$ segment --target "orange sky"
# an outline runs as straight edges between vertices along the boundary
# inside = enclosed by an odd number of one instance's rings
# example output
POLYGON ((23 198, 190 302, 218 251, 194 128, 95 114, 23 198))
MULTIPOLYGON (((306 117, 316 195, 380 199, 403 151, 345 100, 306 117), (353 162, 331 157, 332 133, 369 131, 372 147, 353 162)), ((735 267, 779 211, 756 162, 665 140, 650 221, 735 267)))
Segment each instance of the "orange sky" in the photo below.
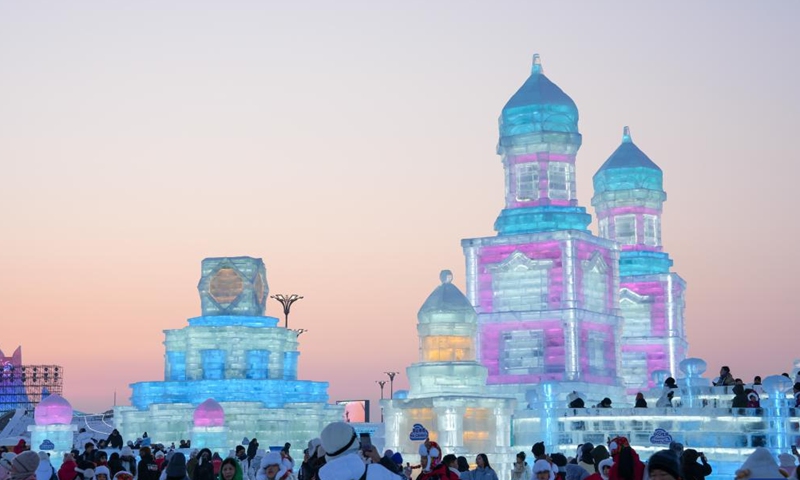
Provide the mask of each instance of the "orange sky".
MULTIPOLYGON (((304 294, 292 313, 292 327, 310 329, 301 338, 300 377, 331 382, 331 399, 377 397, 383 370, 402 370, 417 358, 416 313, 446 267, 454 270, 456 285, 465 285, 461 238, 489 235, 503 203, 502 165, 495 151, 499 110, 529 74, 531 54, 540 52, 546 74, 578 103, 584 143, 577 160, 579 199, 589 208, 591 176, 618 145, 623 125, 631 125, 634 142, 663 168, 667 193, 662 238, 688 288, 686 315, 691 355, 706 358, 712 371, 725 362, 742 378, 789 371, 797 354, 798 284, 798 165, 794 140, 800 120, 800 96, 796 84, 800 46, 793 21, 800 13, 798 3, 766 6, 732 2, 723 11, 689 2, 669 8, 586 2, 582 7, 512 1, 501 6, 452 3, 265 5, 259 2, 86 3, 38 6, 33 2, 0 3, 0 161, 3 167, 0 194, 0 347, 8 354, 22 344, 25 363, 56 363, 65 366, 66 395, 77 409, 96 411, 127 400, 129 382, 163 379, 163 329, 181 328, 201 311, 196 288, 203 257, 247 254, 265 259, 271 291, 304 294)), ((408 386, 403 374, 395 388, 408 386)))

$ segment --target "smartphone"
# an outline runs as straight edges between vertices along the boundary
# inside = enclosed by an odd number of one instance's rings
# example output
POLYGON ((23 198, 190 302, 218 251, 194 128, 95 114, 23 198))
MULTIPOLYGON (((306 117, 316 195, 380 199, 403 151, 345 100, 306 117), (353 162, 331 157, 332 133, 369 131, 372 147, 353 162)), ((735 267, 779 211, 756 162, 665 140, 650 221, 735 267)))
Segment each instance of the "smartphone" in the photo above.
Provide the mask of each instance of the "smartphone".
POLYGON ((370 434, 363 431, 360 435, 360 442, 362 451, 366 452, 370 452, 373 447, 371 440, 370 434))
POLYGON ((793 454, 798 455, 798 450, 796 446, 794 445, 792 445, 791 450, 793 454))

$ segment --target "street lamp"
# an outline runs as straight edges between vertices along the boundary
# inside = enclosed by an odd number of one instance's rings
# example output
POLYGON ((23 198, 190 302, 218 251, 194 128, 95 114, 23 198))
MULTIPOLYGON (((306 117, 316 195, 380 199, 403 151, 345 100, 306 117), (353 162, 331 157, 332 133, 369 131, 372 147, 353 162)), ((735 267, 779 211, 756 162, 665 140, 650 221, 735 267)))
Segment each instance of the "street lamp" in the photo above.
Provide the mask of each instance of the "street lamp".
POLYGON ((280 294, 270 296, 270 298, 276 299, 283 307, 283 312, 285 316, 285 328, 288 328, 288 318, 290 311, 291 305, 298 300, 299 300, 305 297, 294 294, 286 295, 280 294))
POLYGON ((390 399, 393 399, 393 383, 395 376, 399 374, 399 372, 389 371, 387 372, 383 372, 389 377, 390 387, 390 399))
MULTIPOLYGON (((380 381, 376 381, 376 383, 380 386, 381 394, 381 400, 385 399, 384 398, 384 388, 387 381, 381 380, 380 381)), ((383 413, 383 409, 382 405, 380 405, 381 417, 381 423, 383 423, 384 419, 383 413)))
POLYGON ((297 337, 298 337, 302 334, 309 331, 306 329, 300 328, 292 331, 296 332, 297 337))

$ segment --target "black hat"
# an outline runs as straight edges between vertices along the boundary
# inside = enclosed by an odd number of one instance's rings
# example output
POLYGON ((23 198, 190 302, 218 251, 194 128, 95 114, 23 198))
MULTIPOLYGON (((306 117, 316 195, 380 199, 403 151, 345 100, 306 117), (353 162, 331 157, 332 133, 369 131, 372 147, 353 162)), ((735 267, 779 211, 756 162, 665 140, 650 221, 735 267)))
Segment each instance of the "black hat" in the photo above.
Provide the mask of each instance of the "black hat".
POLYGON ((658 470, 667 473, 674 478, 677 479, 681 477, 680 473, 681 471, 677 456, 671 450, 662 450, 653 454, 648 461, 648 471, 658 470))

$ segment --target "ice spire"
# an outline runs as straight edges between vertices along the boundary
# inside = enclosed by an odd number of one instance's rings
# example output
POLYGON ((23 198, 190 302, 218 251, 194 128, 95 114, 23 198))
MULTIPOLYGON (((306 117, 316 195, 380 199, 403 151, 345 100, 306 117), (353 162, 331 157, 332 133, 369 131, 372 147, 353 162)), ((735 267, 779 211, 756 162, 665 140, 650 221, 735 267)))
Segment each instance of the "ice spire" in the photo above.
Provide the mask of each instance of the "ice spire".
POLYGON ((540 56, 537 52, 533 55, 532 74, 539 74, 543 73, 543 71, 541 63, 540 56))
POLYGON ((632 143, 632 140, 629 126, 624 126, 623 131, 622 143, 632 143))

